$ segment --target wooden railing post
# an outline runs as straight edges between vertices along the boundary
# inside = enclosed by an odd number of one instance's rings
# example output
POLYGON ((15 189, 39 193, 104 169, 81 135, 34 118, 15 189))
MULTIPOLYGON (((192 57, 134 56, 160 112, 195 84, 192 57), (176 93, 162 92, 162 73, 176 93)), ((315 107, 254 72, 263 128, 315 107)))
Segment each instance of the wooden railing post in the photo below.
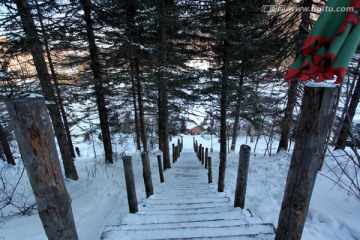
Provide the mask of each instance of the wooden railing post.
POLYGON ((200 162, 201 160, 201 152, 202 144, 200 144, 198 148, 198 158, 200 162))
POLYGON ((124 170, 125 178, 127 193, 129 209, 130 213, 134 213, 138 212, 138 206, 136 194, 135 183, 134 177, 132 164, 132 160, 131 156, 126 156, 122 157, 123 162, 123 166, 124 170))
POLYGON ((237 177, 235 193, 234 207, 239 207, 242 209, 244 208, 246 191, 247 183, 247 179, 248 173, 249 163, 251 148, 247 145, 241 145, 240 150, 239 157, 239 161, 237 177))
POLYGON ((164 182, 164 178, 162 166, 161 155, 157 155, 158 165, 160 180, 161 183, 164 182))
POLYGON ((205 170, 208 166, 208 148, 206 148, 205 151, 205 170))
POLYGON ((175 157, 176 159, 175 150, 175 145, 173 142, 172 147, 172 156, 173 162, 174 164, 176 160, 175 157))
POLYGON ((178 157, 178 153, 179 149, 178 145, 176 146, 175 147, 174 155, 175 157, 175 163, 177 161, 178 157))
POLYGON ((15 135, 26 171, 32 188, 35 195, 35 200, 38 208, 39 216, 41 220, 48 239, 54 239, 55 236, 61 239, 68 239, 77 240, 78 238, 73 216, 71 205, 71 199, 66 189, 57 153, 53 131, 50 119, 44 98, 24 98, 8 101, 6 105, 15 130, 15 135))
POLYGON ((300 240, 309 208, 310 201, 316 178, 317 173, 320 166, 326 140, 330 127, 330 122, 334 113, 334 107, 338 91, 337 87, 329 85, 331 87, 314 87, 306 86, 304 89, 300 118, 298 122, 297 134, 287 178, 285 190, 278 222, 275 239, 287 239, 300 240))
POLYGON ((183 136, 181 136, 181 146, 180 150, 182 153, 183 147, 183 136))
POLYGON ((205 152, 204 147, 202 147, 201 150, 201 164, 204 164, 205 152))
POLYGON ((180 156, 181 150, 181 146, 179 145, 178 144, 177 153, 177 160, 180 156))
POLYGON ((209 184, 212 183, 212 166, 211 157, 208 157, 208 161, 207 159, 208 163, 208 182, 209 184))
POLYGON ((143 168, 143 176, 145 187, 146 192, 146 196, 149 197, 152 195, 153 195, 153 188, 151 172, 150 163, 148 155, 148 152, 142 152, 141 155, 142 162, 143 168))

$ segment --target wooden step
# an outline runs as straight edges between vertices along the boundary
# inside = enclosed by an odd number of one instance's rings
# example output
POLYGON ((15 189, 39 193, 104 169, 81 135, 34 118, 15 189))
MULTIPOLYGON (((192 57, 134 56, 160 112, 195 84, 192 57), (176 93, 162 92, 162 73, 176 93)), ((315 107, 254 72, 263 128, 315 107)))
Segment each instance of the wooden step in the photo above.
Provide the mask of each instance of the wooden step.
POLYGON ((214 238, 218 239, 220 237, 239 237, 239 240, 246 236, 250 237, 255 237, 261 234, 274 234, 274 227, 270 224, 241 224, 239 225, 226 226, 187 227, 178 227, 174 224, 174 228, 158 229, 142 229, 138 230, 132 229, 128 230, 120 229, 107 229, 102 236, 102 239, 112 240, 113 239, 130 240, 137 239, 135 240, 156 239, 175 239, 214 238))
POLYGON ((121 224, 131 224, 140 223, 145 224, 168 223, 179 223, 186 222, 209 221, 232 220, 246 219, 246 223, 261 223, 262 221, 257 217, 251 217, 248 212, 238 209, 233 210, 235 211, 227 212, 222 212, 202 214, 197 214, 175 215, 158 215, 155 217, 150 215, 134 214, 129 214, 125 216, 122 220, 121 224))

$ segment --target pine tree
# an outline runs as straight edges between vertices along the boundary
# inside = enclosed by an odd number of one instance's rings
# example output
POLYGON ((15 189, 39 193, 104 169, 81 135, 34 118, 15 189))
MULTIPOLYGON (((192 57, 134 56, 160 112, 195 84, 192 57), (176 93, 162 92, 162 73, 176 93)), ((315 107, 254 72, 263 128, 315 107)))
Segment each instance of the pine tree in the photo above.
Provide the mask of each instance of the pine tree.
POLYGON ((43 53, 43 46, 40 40, 33 17, 31 13, 31 10, 26 0, 17 0, 16 3, 18 13, 21 19, 22 26, 25 33, 28 39, 28 45, 30 48, 34 63, 40 83, 45 99, 48 103, 48 107, 51 119, 54 127, 54 131, 57 138, 61 153, 63 161, 65 172, 66 177, 76 181, 78 178, 77 172, 74 164, 69 145, 67 139, 66 134, 61 118, 60 112, 57 104, 55 103, 57 102, 51 82, 51 77, 47 70, 47 65, 43 53))
POLYGON ((95 41, 95 37, 93 29, 93 24, 91 14, 91 0, 81 0, 82 5, 84 13, 84 18, 86 23, 87 41, 88 39, 89 48, 91 63, 91 67, 94 79, 96 100, 100 121, 100 124, 105 153, 105 159, 106 163, 113 163, 113 154, 109 127, 108 116, 108 111, 106 106, 104 92, 105 92, 104 87, 102 81, 101 66, 99 61, 98 50, 95 41))

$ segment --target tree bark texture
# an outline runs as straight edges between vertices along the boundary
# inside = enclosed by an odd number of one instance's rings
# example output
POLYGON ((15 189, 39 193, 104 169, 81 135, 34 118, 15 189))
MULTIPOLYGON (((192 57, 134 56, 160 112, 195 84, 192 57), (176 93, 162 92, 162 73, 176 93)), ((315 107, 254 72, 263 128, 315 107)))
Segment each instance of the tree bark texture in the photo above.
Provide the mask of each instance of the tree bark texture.
POLYGON ((20 153, 30 181, 38 208, 39 214, 48 239, 66 240, 73 239, 78 239, 71 207, 71 199, 66 189, 57 154, 53 131, 45 103, 44 98, 39 98, 25 99, 18 99, 7 102, 7 108, 15 128, 15 135, 19 145, 20 153))
MULTIPOLYGON (((225 185, 225 177, 227 154, 227 142, 226 144, 227 136, 227 128, 226 124, 227 120, 227 104, 228 86, 229 64, 230 66, 229 55, 229 50, 230 46, 229 39, 225 39, 223 43, 223 55, 222 59, 223 63, 222 68, 221 91, 220 108, 220 158, 219 171, 218 188, 218 192, 223 192, 225 185)), ((225 16, 226 30, 229 30, 231 17, 231 11, 230 13, 231 6, 230 1, 226 1, 225 10, 225 16)))
POLYGON ((66 134, 62 121, 56 98, 55 96, 53 87, 51 83, 51 78, 49 74, 47 69, 47 65, 43 53, 42 44, 39 38, 34 21, 32 17, 30 9, 28 4, 26 0, 16 0, 17 9, 20 16, 23 28, 25 33, 27 37, 34 63, 40 83, 47 105, 58 143, 63 161, 65 172, 65 176, 73 180, 77 180, 78 178, 77 172, 74 164, 66 134))
POLYGON ((132 93, 134 110, 135 116, 134 114, 135 128, 135 132, 137 148, 139 150, 141 150, 140 134, 139 130, 139 126, 138 113, 136 95, 137 97, 136 91, 136 87, 134 73, 134 66, 133 59, 131 59, 131 73, 132 89, 132 93))
POLYGON ((298 82, 296 81, 292 81, 289 86, 288 93, 288 99, 284 112, 284 117, 281 124, 280 129, 281 133, 278 147, 277 152, 284 150, 286 151, 288 148, 289 137, 293 119, 293 112, 295 107, 297 96, 298 86, 298 82))
POLYGON ((148 151, 147 142, 146 130, 145 121, 145 117, 143 103, 142 84, 141 86, 140 71, 139 66, 138 59, 139 58, 135 57, 135 72, 137 91, 138 99, 139 111, 140 123, 140 127, 141 137, 143 145, 143 151, 146 152, 148 151))
POLYGON ((165 22, 165 6, 165 0, 159 0, 160 8, 159 7, 160 26, 160 30, 159 61, 160 66, 159 71, 159 83, 161 104, 159 109, 160 113, 161 119, 159 126, 161 130, 162 136, 162 146, 163 156, 164 170, 170 168, 171 168, 171 164, 169 147, 168 122, 169 118, 168 113, 168 83, 163 70, 167 64, 166 50, 165 48, 166 44, 166 40, 165 29, 166 31, 165 22))
POLYGON ((300 240, 308 211, 311 197, 316 177, 324 150, 326 139, 328 133, 338 91, 336 87, 323 88, 317 87, 305 87, 301 110, 301 115, 296 135, 296 140, 287 177, 286 185, 279 218, 278 226, 275 239, 280 240, 287 239, 300 240))
POLYGON ((83 8, 86 25, 87 38, 89 45, 90 57, 91 63, 91 67, 93 74, 95 87, 94 89, 96 97, 96 101, 99 115, 100 125, 105 154, 105 159, 106 163, 113 163, 113 155, 111 139, 108 117, 108 110, 106 106, 105 95, 105 89, 103 85, 102 80, 101 66, 99 60, 98 51, 95 40, 95 36, 93 30, 93 24, 91 14, 91 0, 80 0, 83 8))

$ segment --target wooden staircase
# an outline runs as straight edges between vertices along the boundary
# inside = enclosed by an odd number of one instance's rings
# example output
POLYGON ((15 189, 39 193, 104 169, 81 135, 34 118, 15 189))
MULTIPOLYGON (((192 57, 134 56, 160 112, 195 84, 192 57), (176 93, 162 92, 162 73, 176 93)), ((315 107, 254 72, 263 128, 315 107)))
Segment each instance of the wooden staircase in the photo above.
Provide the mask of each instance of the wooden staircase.
POLYGON ((194 153, 183 153, 176 163, 172 165, 172 169, 166 171, 165 181, 154 194, 139 205, 139 212, 135 214, 129 214, 124 217, 120 225, 113 226, 109 225, 105 227, 101 239, 106 240, 122 240, 129 239, 131 240, 152 239, 254 239, 274 240, 274 225, 267 223, 263 223, 261 219, 252 215, 249 211, 238 208, 234 208, 233 204, 225 194, 217 192, 212 186, 207 183, 207 171, 199 162, 194 155, 194 153))

